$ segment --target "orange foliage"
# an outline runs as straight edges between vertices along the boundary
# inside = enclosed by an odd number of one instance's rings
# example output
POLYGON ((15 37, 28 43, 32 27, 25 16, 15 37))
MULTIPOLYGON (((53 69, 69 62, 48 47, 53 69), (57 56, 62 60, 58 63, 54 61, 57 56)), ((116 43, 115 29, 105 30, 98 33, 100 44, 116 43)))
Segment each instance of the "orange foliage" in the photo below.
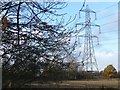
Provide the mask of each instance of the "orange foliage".
POLYGON ((103 76, 110 77, 111 77, 115 75, 116 73, 117 75, 117 72, 115 68, 114 69, 113 65, 108 65, 104 70, 103 74, 105 75, 103 76))

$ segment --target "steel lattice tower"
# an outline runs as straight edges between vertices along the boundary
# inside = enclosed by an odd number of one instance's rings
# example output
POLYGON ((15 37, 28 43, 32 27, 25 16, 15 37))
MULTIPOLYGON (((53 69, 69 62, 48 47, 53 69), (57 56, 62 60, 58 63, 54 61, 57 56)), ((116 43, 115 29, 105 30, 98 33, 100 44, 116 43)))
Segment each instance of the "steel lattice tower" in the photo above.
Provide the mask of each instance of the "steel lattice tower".
POLYGON ((80 35, 79 37, 84 37, 84 49, 82 58, 83 68, 85 71, 99 71, 98 68, 98 67, 95 55, 94 47, 93 42, 93 38, 96 38, 98 41, 98 37, 97 36, 92 34, 91 26, 92 28, 92 26, 97 27, 99 27, 99 34, 100 32, 100 26, 92 23, 91 22, 90 14, 92 13, 95 14, 95 20, 96 18, 96 12, 89 9, 88 5, 87 4, 86 9, 82 10, 79 11, 81 12, 85 12, 85 23, 77 23, 77 25, 84 25, 84 29, 85 31, 84 35, 80 35))

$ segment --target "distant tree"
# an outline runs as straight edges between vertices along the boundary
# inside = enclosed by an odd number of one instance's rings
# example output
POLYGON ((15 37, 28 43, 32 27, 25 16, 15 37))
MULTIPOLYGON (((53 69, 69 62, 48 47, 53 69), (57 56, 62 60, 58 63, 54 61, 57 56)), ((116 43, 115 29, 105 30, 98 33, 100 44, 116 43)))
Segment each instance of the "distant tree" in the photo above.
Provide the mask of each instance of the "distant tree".
POLYGON ((103 75, 110 78, 115 76, 117 73, 116 69, 115 68, 112 64, 108 65, 104 70, 103 75))
POLYGON ((74 68, 70 68, 68 71, 68 78, 71 79, 76 79, 76 76, 77 72, 74 68))
MULTIPOLYGON (((73 60, 69 62, 69 66, 67 71, 68 73, 68 78, 71 79, 76 79, 77 78, 78 68, 79 64, 74 60, 73 60)), ((75 59, 75 58, 74 57, 74 59, 75 59)))
POLYGON ((62 74, 63 76, 63 71, 61 65, 54 64, 50 64, 48 68, 44 69, 43 74, 42 72, 42 76, 44 76, 44 79, 45 77, 47 81, 51 80, 49 81, 56 81, 54 82, 61 81, 63 79, 62 74))

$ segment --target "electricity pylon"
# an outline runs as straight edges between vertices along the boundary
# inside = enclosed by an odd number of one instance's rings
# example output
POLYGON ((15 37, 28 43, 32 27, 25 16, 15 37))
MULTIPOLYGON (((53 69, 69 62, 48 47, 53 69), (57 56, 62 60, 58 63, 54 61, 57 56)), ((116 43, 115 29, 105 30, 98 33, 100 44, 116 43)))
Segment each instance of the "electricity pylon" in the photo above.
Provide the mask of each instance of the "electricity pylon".
POLYGON ((94 47, 93 42, 93 38, 96 38, 99 43, 98 36, 94 35, 93 35, 91 27, 99 27, 99 34, 100 32, 100 25, 97 25, 91 22, 91 18, 90 17, 91 13, 95 14, 95 20, 96 18, 96 12, 90 9, 89 8, 87 4, 86 9, 80 10, 80 12, 84 12, 85 14, 85 22, 83 23, 77 23, 76 26, 79 25, 81 25, 85 28, 81 30, 84 30, 84 34, 82 35, 77 36, 79 37, 83 37, 84 39, 84 49, 82 53, 83 53, 82 59, 81 63, 82 62, 83 67, 84 71, 99 71, 98 68, 98 67, 95 55, 94 47))

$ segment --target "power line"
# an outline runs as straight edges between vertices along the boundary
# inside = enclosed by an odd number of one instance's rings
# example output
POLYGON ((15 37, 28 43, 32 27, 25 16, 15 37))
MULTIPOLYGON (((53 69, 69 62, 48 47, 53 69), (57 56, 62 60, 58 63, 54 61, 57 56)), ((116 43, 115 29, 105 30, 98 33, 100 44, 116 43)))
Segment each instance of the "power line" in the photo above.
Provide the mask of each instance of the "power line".
POLYGON ((101 10, 95 11, 98 13, 105 11, 104 10, 112 8, 112 7, 117 5, 118 4, 114 4, 112 5, 111 5, 101 10))
POLYGON ((101 43, 97 45, 109 45, 107 46, 114 45, 114 46, 118 45, 118 42, 113 42, 109 40, 109 42, 103 41, 104 42, 99 42, 101 43))
POLYGON ((102 19, 107 18, 114 15, 115 14, 117 13, 113 13, 102 17, 97 18, 97 20, 101 20, 102 19))
MULTIPOLYGON (((120 39, 120 38, 115 36, 115 38, 111 38, 111 37, 110 35, 110 39, 104 39, 103 37, 104 40, 99 40, 101 41, 105 41, 109 40, 120 39)), ((101 39, 102 39, 102 38, 101 38, 101 39)))
POLYGON ((116 31, 120 32, 117 30, 109 30, 111 31, 101 32, 101 34, 103 34, 108 33, 116 31))
POLYGON ((112 38, 112 39, 100 40, 103 41, 108 41, 120 39, 120 38, 112 38))
POLYGON ((119 19, 117 20, 116 20, 112 22, 102 24, 102 26, 103 26, 114 23, 120 21, 119 19))
MULTIPOLYGON (((115 41, 116 40, 120 39, 120 38, 114 38, 112 39, 108 39, 99 41, 100 43, 98 45, 102 43, 106 44, 107 43, 119 43, 115 41), (111 42, 114 40, 115 42, 111 42)), ((94 42, 97 43, 99 42, 94 42)))
POLYGON ((112 30, 103 32, 99 33, 102 34, 114 32, 120 32, 120 31, 116 29, 117 30, 112 30))

